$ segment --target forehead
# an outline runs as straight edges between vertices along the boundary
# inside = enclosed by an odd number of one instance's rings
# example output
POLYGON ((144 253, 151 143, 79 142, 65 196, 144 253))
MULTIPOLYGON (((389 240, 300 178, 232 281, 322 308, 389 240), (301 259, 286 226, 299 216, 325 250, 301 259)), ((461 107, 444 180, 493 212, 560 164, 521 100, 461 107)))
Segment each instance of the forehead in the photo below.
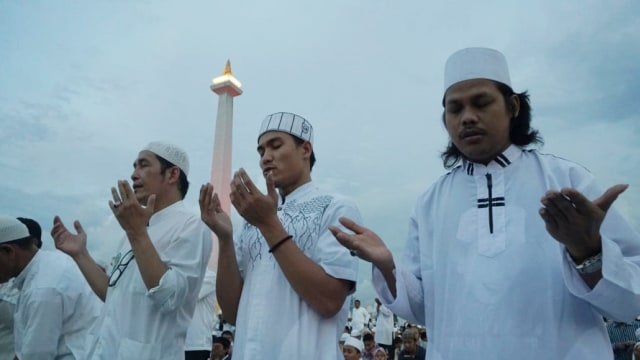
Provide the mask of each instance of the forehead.
POLYGON ((497 83, 491 80, 485 79, 472 79, 459 82, 448 88, 445 94, 444 101, 445 103, 479 95, 484 93, 498 95, 500 94, 497 83))
POLYGON ((149 162, 159 162, 159 161, 155 153, 152 152, 147 150, 142 150, 144 151, 140 151, 135 161, 136 163, 145 160, 149 162))
POLYGON ((287 133, 279 131, 268 131, 260 136, 258 140, 258 146, 264 146, 269 142, 275 140, 287 141, 289 140, 293 141, 293 139, 291 135, 287 133))

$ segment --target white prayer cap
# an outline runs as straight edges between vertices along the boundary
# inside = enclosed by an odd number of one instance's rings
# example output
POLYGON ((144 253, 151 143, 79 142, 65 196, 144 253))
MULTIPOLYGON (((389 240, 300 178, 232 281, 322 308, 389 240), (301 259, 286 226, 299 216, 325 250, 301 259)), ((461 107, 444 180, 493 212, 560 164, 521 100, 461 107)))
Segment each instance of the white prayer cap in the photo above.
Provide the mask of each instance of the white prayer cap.
POLYGON ((20 221, 16 218, 4 215, 0 215, 0 243, 4 243, 28 237, 30 236, 27 226, 20 221))
POLYGON ((348 333, 342 333, 342 334, 339 341, 341 342, 345 342, 347 338, 349 338, 350 337, 348 333))
POLYGON ((450 86, 459 82, 472 79, 485 79, 497 81, 511 87, 509 72, 507 62, 505 56, 500 52, 494 49, 478 47, 472 47, 460 50, 452 54, 448 59, 445 66, 444 85, 445 94, 450 86))
POLYGON ((356 338, 352 337, 348 337, 345 341, 345 342, 343 346, 350 346, 356 349, 361 353, 363 352, 364 348, 364 343, 360 340, 356 338))
POLYGON ((181 148, 173 144, 159 141, 155 141, 151 142, 142 149, 144 151, 149 151, 163 158, 177 166, 188 176, 189 168, 189 161, 187 153, 181 148))
POLYGON ((304 118, 296 114, 285 112, 278 112, 269 115, 264 119, 260 128, 258 139, 265 133, 271 131, 279 131, 288 133, 303 140, 308 141, 313 145, 313 129, 311 124, 304 118))

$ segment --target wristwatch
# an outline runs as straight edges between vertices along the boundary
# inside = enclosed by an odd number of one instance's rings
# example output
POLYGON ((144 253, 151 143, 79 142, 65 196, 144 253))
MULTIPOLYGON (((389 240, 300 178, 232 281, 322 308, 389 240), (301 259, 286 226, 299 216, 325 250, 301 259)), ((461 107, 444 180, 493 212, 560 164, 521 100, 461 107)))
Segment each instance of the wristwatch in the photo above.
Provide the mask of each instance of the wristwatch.
POLYGON ((602 269, 602 254, 601 252, 596 255, 588 258, 581 263, 575 266, 576 270, 581 274, 589 274, 594 273, 602 269))

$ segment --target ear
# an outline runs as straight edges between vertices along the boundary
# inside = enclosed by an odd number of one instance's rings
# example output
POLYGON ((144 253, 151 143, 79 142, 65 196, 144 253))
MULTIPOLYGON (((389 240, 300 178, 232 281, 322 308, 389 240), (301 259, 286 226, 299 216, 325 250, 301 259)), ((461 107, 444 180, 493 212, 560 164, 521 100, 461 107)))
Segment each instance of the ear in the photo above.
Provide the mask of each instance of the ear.
POLYGON ((520 107, 520 99, 518 95, 517 94, 513 94, 510 99, 511 103, 512 113, 512 117, 515 118, 519 115, 520 107))
POLYGON ((309 141, 305 141, 302 145, 301 143, 301 147, 303 151, 303 155, 305 159, 310 159, 312 152, 312 146, 310 142, 309 141))
POLYGON ((176 166, 174 166, 169 169, 169 183, 178 183, 179 181, 180 174, 181 170, 176 166))

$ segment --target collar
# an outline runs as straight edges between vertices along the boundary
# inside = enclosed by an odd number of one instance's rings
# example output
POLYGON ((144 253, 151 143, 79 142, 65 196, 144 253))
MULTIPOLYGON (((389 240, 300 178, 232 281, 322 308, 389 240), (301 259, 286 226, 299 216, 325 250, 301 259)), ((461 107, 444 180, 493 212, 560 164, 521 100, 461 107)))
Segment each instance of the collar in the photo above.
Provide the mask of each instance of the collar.
POLYGON ((287 195, 285 199, 282 197, 278 191, 278 196, 279 204, 282 205, 287 201, 291 201, 304 196, 315 188, 313 181, 310 181, 300 186, 287 195))
POLYGON ((466 174, 472 176, 475 174, 483 174, 498 170, 504 169, 520 158, 523 152, 521 148, 515 145, 511 144, 504 152, 500 154, 486 165, 479 163, 472 162, 468 160, 463 160, 462 167, 466 174))
POLYGON ((170 217, 172 212, 179 209, 183 209, 185 207, 182 199, 172 204, 157 212, 152 215, 149 221, 149 226, 162 222, 166 219, 170 217))
POLYGON ((14 286, 20 291, 21 291, 27 278, 31 276, 32 269, 33 269, 38 265, 36 265, 40 260, 42 251, 38 250, 32 258, 27 265, 15 278, 14 286))

